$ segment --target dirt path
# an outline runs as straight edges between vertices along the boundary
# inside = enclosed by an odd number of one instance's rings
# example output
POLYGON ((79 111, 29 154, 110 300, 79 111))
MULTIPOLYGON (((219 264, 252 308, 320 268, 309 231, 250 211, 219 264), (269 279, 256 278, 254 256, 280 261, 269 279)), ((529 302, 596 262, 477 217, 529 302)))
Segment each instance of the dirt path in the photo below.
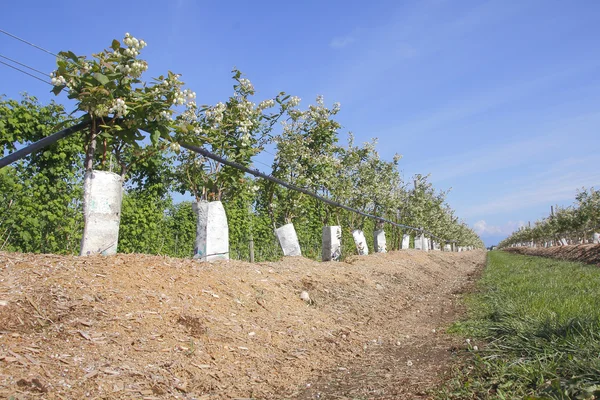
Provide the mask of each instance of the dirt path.
POLYGON ((456 359, 458 347, 464 347, 464 343, 461 339, 445 334, 445 328, 458 319, 464 311, 460 298, 463 293, 471 290, 483 267, 476 259, 463 260, 462 268, 455 274, 436 280, 424 282, 430 290, 423 290, 405 307, 397 309, 389 313, 382 313, 378 323, 368 324, 373 334, 380 333, 378 337, 364 346, 364 353, 344 365, 331 369, 321 376, 298 396, 299 399, 399 399, 428 398, 430 389, 435 388, 456 359), (434 287, 428 286, 434 282, 434 287))
POLYGON ((405 251, 351 258, 347 263, 319 263, 296 257, 276 263, 249 264, 241 262, 202 264, 189 260, 139 255, 88 258, 0 253, 0 398, 137 398, 154 399, 299 398, 413 398, 422 396, 448 368, 453 358, 451 349, 459 344, 441 331, 457 315, 457 295, 468 286, 484 261, 485 252, 452 253, 405 251), (299 298, 304 290, 311 296, 310 304, 299 298))

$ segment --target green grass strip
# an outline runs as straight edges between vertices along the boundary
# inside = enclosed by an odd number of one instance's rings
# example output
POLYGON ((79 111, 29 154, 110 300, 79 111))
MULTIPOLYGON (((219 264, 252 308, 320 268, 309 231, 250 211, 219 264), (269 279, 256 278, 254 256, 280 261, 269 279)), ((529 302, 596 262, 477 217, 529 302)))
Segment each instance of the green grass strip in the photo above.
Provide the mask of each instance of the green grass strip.
POLYGON ((587 399, 600 398, 600 269, 590 265, 494 251, 488 254, 487 264, 477 291, 466 299, 469 310, 468 320, 453 324, 450 331, 470 339, 468 361, 457 369, 453 379, 447 382, 439 398, 562 399, 587 399))

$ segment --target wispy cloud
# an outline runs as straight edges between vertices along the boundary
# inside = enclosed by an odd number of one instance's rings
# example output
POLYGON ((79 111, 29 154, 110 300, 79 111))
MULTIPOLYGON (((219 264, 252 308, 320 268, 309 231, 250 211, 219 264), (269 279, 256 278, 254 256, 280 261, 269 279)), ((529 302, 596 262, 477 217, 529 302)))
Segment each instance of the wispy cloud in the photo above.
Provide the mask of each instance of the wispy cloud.
POLYGON ((330 47, 337 49, 343 48, 348 46, 355 42, 355 40, 354 36, 350 35, 345 35, 347 36, 342 36, 333 38, 330 43, 330 47))
POLYGON ((427 111, 418 116, 411 121, 395 125, 391 130, 398 132, 404 132, 412 134, 421 134, 441 129, 447 129, 452 125, 487 112, 536 93, 545 88, 550 87, 570 77, 578 75, 598 68, 599 62, 586 64, 572 65, 558 72, 552 72, 536 77, 528 76, 516 81, 509 85, 502 85, 459 97, 435 109, 427 111))
POLYGON ((504 169, 529 163, 539 155, 547 154, 548 150, 554 148, 559 148, 560 142, 548 140, 548 136, 531 138, 501 145, 496 145, 446 157, 438 158, 424 164, 430 165, 430 171, 432 175, 432 181, 437 182, 450 180, 474 174, 483 174, 491 171, 504 169))
POLYGON ((580 166, 577 168, 572 168, 568 171, 560 173, 557 172, 543 180, 537 181, 530 176, 528 178, 528 182, 520 186, 516 186, 511 193, 496 198, 488 202, 470 207, 462 213, 463 216, 470 218, 481 216, 489 216, 504 213, 511 213, 528 208, 545 204, 564 203, 572 203, 575 197, 576 191, 584 187, 588 187, 597 186, 600 181, 600 171, 593 170, 588 168, 587 172, 580 166))
POLYGON ((502 225, 490 225, 484 220, 479 220, 473 224, 473 229, 480 237, 498 236, 502 235, 507 236, 519 228, 526 225, 524 221, 510 221, 502 225))
MULTIPOLYGON (((585 172, 586 168, 582 163, 586 156, 578 146, 578 142, 574 142, 570 136, 569 132, 578 132, 584 135, 593 134, 600 121, 600 113, 595 112, 558 119, 550 119, 535 128, 526 129, 527 133, 526 138, 502 144, 495 144, 444 157, 437 157, 424 162, 431 174, 432 181, 437 182, 447 181, 471 175, 503 170, 541 160, 563 168, 573 168, 574 163, 585 172), (576 157, 568 156, 569 153, 578 155, 576 157), (567 161, 572 165, 563 165, 567 161)), ((598 161, 598 157, 592 152, 592 158, 588 162, 592 164, 598 161)))
POLYGON ((357 45, 354 59, 346 62, 343 69, 331 83, 342 98, 359 102, 363 101, 365 92, 388 82, 389 71, 394 70, 396 75, 400 76, 405 67, 419 65, 415 68, 426 68, 431 61, 437 63, 440 59, 433 59, 442 51, 453 48, 455 44, 471 36, 483 26, 506 21, 508 17, 519 12, 523 7, 520 2, 510 6, 504 0, 493 0, 484 2, 474 7, 456 7, 454 2, 442 0, 424 0, 416 2, 398 2, 398 7, 387 14, 383 21, 360 31, 360 35, 354 34, 347 36, 336 37, 331 41, 330 46, 336 48, 347 46, 360 36, 361 47, 357 45))

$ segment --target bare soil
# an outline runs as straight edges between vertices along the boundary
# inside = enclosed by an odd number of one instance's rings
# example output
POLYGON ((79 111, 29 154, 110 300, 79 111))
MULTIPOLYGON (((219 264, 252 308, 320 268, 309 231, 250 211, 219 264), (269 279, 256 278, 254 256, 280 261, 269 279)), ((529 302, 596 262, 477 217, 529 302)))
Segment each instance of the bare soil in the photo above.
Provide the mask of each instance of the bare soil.
POLYGON ((507 248, 502 250, 514 253, 526 255, 540 256, 544 257, 553 258, 569 261, 573 261, 600 266, 600 244, 582 244, 580 245, 557 246, 546 248, 535 247, 537 248, 521 247, 507 248))
POLYGON ((485 251, 453 253, 408 251, 351 258, 345 262, 320 263, 302 258, 287 258, 281 262, 252 264, 234 261, 209 264, 183 259, 142 255, 119 255, 112 257, 81 257, 0 253, 0 398, 28 399, 33 398, 64 399, 96 398, 109 399, 135 398, 154 399, 274 399, 361 398, 394 399, 427 397, 429 390, 439 384, 455 360, 460 340, 445 334, 443 329, 462 312, 458 300, 485 262, 485 251), (299 297, 304 290, 311 296, 308 303, 299 297))

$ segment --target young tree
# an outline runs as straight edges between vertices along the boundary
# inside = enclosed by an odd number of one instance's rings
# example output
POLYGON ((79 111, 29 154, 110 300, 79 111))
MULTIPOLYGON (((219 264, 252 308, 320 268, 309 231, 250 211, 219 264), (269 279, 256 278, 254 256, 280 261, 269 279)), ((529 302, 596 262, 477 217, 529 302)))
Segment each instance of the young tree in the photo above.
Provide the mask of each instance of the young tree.
MULTIPOLYGON (((138 58, 146 43, 126 33, 122 43, 113 39, 110 49, 104 50, 89 58, 75 55, 72 51, 58 53, 57 69, 52 75, 53 92, 57 95, 65 90, 69 98, 76 101, 75 112, 83 113, 83 118, 90 120, 90 127, 85 142, 85 170, 83 210, 85 216, 89 215, 94 202, 91 198, 93 170, 113 169, 111 160, 113 156, 120 172, 121 182, 126 178, 133 165, 138 164, 166 148, 173 139, 173 133, 185 129, 180 119, 173 120, 173 115, 183 107, 188 113, 196 109, 195 93, 188 89, 182 90, 183 83, 179 80, 179 76, 171 72, 148 83, 141 78, 148 67, 147 62, 138 58), (99 163, 95 162, 99 144, 101 152, 99 163)), ((86 216, 82 246, 82 254, 89 222, 86 216)), ((118 217, 121 210, 113 210, 118 217)), ((116 249, 116 242, 110 245, 116 249)))

